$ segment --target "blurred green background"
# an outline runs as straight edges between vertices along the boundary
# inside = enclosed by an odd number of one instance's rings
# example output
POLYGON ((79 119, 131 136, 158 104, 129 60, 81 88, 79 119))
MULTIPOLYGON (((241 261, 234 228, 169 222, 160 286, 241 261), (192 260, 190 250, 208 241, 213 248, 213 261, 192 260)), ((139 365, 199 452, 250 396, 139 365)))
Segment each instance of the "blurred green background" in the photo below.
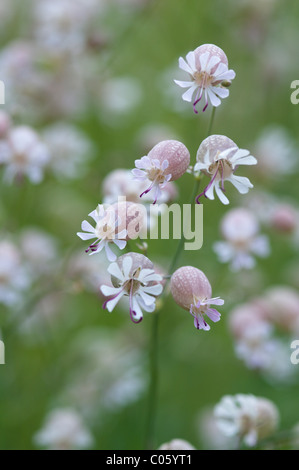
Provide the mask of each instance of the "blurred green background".
MULTIPOLYGON (((72 398, 63 394, 75 373, 84 380, 93 371, 90 363, 87 369, 82 357, 91 340, 104 337, 137 350, 142 375, 147 378, 149 341, 153 318, 148 313, 140 325, 131 324, 128 314, 119 308, 110 315, 101 308, 102 299, 68 277, 66 266, 73 253, 86 248, 76 235, 81 223, 102 199, 101 184, 108 172, 118 168, 133 168, 134 162, 149 150, 143 137, 146 127, 165 128, 188 147, 194 164, 197 149, 207 132, 211 109, 195 115, 190 104, 181 101, 181 90, 172 83, 180 75, 176 60, 203 43, 214 43, 224 50, 236 75, 228 97, 216 112, 213 132, 226 135, 243 148, 251 149, 264 128, 270 124, 282 125, 297 144, 299 107, 290 103, 290 83, 299 77, 297 58, 299 6, 295 1, 240 2, 234 1, 163 0, 146 2, 134 9, 115 3, 97 28, 109 33, 107 45, 93 52, 91 78, 87 92, 85 110, 64 119, 74 124, 91 139, 96 150, 84 173, 75 180, 56 179, 48 174, 41 184, 35 186, 26 181, 21 185, 1 184, 0 221, 2 233, 16 238, 23 228, 34 225, 57 238, 60 260, 54 278, 37 282, 17 310, 0 306, 0 326, 6 349, 6 365, 0 367, 0 449, 36 449, 32 437, 41 427, 48 412, 58 406, 73 406, 72 398), (109 79, 128 76, 137 83, 140 96, 135 105, 123 112, 115 112, 94 98, 94 90, 109 79), (53 294, 52 316, 25 333, 20 326, 32 312, 44 291, 53 294)), ((235 356, 233 340, 228 328, 229 312, 234 306, 262 294, 267 287, 277 284, 298 285, 298 280, 287 273, 298 263, 298 253, 283 236, 270 233, 271 257, 258 261, 256 269, 249 273, 231 273, 227 265, 220 265, 211 246, 220 238, 219 221, 228 209, 217 200, 204 203, 204 243, 200 252, 183 252, 178 265, 192 264, 205 272, 213 287, 213 295, 225 299, 221 321, 208 332, 195 330, 190 315, 176 306, 170 296, 161 314, 159 333, 159 384, 155 442, 156 447, 176 437, 188 440, 198 449, 207 447, 199 431, 199 416, 208 406, 214 406, 224 394, 251 393, 272 399, 278 407, 281 415, 280 430, 290 429, 299 420, 298 379, 290 384, 274 383, 248 368, 235 356)), ((83 393, 79 408, 95 439, 94 449, 143 449, 148 394, 145 387, 137 400, 115 409, 106 407, 100 395, 105 384, 100 389, 93 414, 83 412, 90 405, 83 393)), ((259 176, 254 167, 242 173, 250 178, 257 190, 266 190, 278 198, 290 198, 295 205, 299 196, 298 173, 272 180, 259 176)), ((31 37, 30 19, 18 13, 18 8, 0 38, 3 49, 11 40, 31 37)), ((154 240, 149 242, 149 258, 167 267, 177 247, 177 240, 154 240)), ((189 202, 192 184, 190 175, 186 175, 177 182, 180 204, 189 202)), ((227 192, 233 208, 243 204, 242 196, 230 187, 227 192)), ((43 117, 34 121, 34 128, 41 129, 56 118, 43 117)), ((14 120, 19 124, 33 124, 26 114, 14 120)))

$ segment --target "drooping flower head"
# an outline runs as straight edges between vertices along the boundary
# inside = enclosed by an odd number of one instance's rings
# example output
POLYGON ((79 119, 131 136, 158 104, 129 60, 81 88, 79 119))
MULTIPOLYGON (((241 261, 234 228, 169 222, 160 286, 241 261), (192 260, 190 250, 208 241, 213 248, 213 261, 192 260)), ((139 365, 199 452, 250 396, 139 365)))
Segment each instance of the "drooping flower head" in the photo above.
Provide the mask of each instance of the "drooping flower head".
POLYGON ((254 446, 259 440, 269 436, 277 429, 279 418, 279 413, 274 403, 267 399, 254 396, 254 395, 238 394, 234 396, 224 396, 216 406, 214 412, 219 429, 224 435, 232 437, 237 436, 249 446, 254 446))
POLYGON ((212 288, 205 274, 200 270, 191 266, 184 266, 175 271, 171 278, 171 292, 174 299, 177 304, 186 310, 188 310, 194 318, 194 325, 197 329, 210 330, 210 326, 205 322, 205 316, 207 316, 214 322, 219 322, 221 315, 216 309, 210 307, 210 305, 223 305, 224 301, 218 297, 216 298, 212 298, 212 288))
POLYGON ((183 88, 189 88, 182 96, 183 100, 191 102, 193 98, 193 108, 195 113, 198 113, 196 106, 204 95, 204 101, 203 112, 208 106, 209 100, 213 106, 218 107, 221 103, 221 99, 228 97, 229 91, 227 87, 230 86, 231 82, 235 77, 235 72, 228 69, 228 60, 223 50, 215 45, 211 44, 205 44, 190 52, 186 55, 186 62, 181 56, 179 59, 179 67, 190 75, 191 81, 186 81, 174 80, 176 84, 183 88), (193 97, 196 91, 195 98, 193 97))
POLYGON ((100 205, 88 215, 96 221, 96 226, 92 227, 85 219, 81 225, 83 232, 76 233, 82 240, 97 239, 91 244, 86 251, 90 254, 94 254, 99 253, 104 247, 109 261, 116 261, 116 256, 109 247, 112 242, 120 249, 124 249, 128 240, 136 237, 142 228, 143 220, 143 215, 139 209, 139 205, 130 202, 122 201, 112 205, 105 209, 103 205, 100 205))
POLYGON ((165 140, 153 147, 149 154, 135 161, 136 168, 132 170, 132 172, 135 178, 140 181, 148 181, 150 184, 148 188, 140 194, 140 198, 154 189, 154 205, 161 196, 161 190, 165 188, 168 182, 176 180, 184 174, 188 168, 190 161, 190 155, 188 150, 183 143, 175 140, 165 140))
POLYGON ((199 199, 203 194, 206 198, 214 200, 214 188, 218 197, 223 204, 229 204, 229 200, 225 195, 224 181, 230 181, 241 194, 246 194, 253 186, 248 178, 235 175, 235 172, 240 165, 254 165, 258 162, 255 157, 251 156, 249 151, 244 149, 239 149, 235 143, 227 137, 222 135, 212 135, 205 139, 199 147, 196 158, 197 162, 194 167, 194 173, 200 172, 211 178, 209 183, 201 194, 197 195, 196 202, 199 203, 199 199))
POLYGON ((230 262, 230 266, 233 271, 237 271, 241 269, 252 269, 256 264, 254 256, 265 257, 269 256, 270 250, 268 238, 266 236, 259 233, 259 223, 254 213, 247 209, 243 208, 236 208, 226 213, 221 222, 221 230, 224 237, 225 241, 216 242, 213 247, 218 256, 219 260, 224 263, 230 262))
POLYGON ((153 268, 153 264, 146 256, 136 253, 128 253, 118 258, 117 261, 111 264, 108 269, 111 276, 111 280, 114 287, 104 285, 100 287, 103 295, 111 297, 104 303, 103 308, 107 308, 110 313, 119 301, 124 295, 129 297, 129 308, 131 320, 135 323, 139 323, 143 317, 142 309, 148 312, 153 312, 155 308, 155 304, 156 296, 160 295, 163 289, 161 284, 162 276, 158 275, 153 268))

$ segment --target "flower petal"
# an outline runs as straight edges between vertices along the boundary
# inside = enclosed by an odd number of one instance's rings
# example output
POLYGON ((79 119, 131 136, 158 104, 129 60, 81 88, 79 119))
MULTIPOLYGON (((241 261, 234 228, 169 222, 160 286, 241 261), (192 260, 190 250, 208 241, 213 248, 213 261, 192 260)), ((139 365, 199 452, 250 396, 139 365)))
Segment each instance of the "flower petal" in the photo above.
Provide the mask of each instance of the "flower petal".
POLYGON ((123 260, 122 269, 125 277, 127 280, 130 276, 130 271, 132 267, 133 261, 131 256, 125 256, 125 258, 123 260))
POLYGON ((207 308, 206 315, 214 322, 218 322, 220 320, 221 316, 221 315, 216 309, 210 308, 208 310, 207 308))
POLYGON ((248 193, 249 189, 254 187, 248 178, 234 175, 232 175, 229 179, 228 177, 228 181, 230 181, 240 193, 240 194, 244 194, 248 193))
POLYGON ((174 80, 175 83, 182 88, 188 88, 194 85, 194 81, 186 81, 174 80))
POLYGON ((192 98, 193 94, 197 87, 197 85, 192 85, 194 86, 191 86, 189 90, 185 92, 182 96, 182 98, 184 101, 191 102, 192 100, 192 98))
POLYGON ((83 241, 88 240, 96 238, 96 235, 94 233, 92 234, 80 232, 77 232, 77 236, 79 236, 83 241))
POLYGON ((229 204, 229 200, 228 199, 225 195, 224 193, 219 186, 219 181, 218 184, 216 182, 215 187, 216 193, 221 202, 225 205, 227 205, 229 204))

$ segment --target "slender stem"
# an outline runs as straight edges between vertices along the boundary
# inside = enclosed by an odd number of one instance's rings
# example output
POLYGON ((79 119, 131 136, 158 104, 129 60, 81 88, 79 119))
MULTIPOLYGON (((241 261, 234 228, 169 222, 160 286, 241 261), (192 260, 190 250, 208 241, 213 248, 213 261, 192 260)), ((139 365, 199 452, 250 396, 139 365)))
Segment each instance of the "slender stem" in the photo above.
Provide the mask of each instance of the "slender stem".
POLYGON ((214 120, 216 109, 217 108, 213 106, 210 120, 207 134, 207 137, 210 136, 212 131, 214 120))
POLYGON ((150 378, 149 395, 148 414, 147 419, 146 438, 146 442, 145 446, 148 451, 154 449, 154 435, 157 404, 158 376, 158 338, 159 318, 160 312, 158 311, 153 314, 152 325, 151 337, 150 352, 150 378))
MULTIPOLYGON (((160 312, 159 309, 153 314, 153 319, 150 343, 150 374, 149 397, 148 411, 146 427, 146 437, 145 448, 151 451, 154 447, 155 424, 157 411, 157 397, 159 373, 158 368, 158 336, 160 312)), ((180 240, 166 276, 165 277, 166 281, 164 287, 165 296, 167 296, 166 286, 169 281, 176 266, 184 245, 185 239, 183 235, 180 240)), ((194 204, 196 195, 198 194, 201 178, 199 176, 195 181, 194 188, 190 200, 190 204, 194 204)), ((213 107, 208 130, 207 136, 211 135, 215 113, 215 107, 213 107)))
MULTIPOLYGON (((171 276, 177 264, 178 260, 183 248, 185 240, 184 236, 182 236, 180 240, 173 258, 168 271, 168 275, 171 276)), ((200 177, 195 180, 194 188, 191 196, 190 203, 190 204, 194 204, 195 198, 198 193, 200 184, 200 177)))

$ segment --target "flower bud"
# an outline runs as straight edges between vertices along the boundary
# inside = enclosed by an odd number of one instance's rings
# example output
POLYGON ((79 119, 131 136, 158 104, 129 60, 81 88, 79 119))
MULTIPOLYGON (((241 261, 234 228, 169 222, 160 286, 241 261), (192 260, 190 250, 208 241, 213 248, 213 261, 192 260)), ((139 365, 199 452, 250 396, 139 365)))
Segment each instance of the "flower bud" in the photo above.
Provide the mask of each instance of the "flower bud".
POLYGON ((206 322, 203 315, 207 315, 214 323, 220 320, 220 313, 213 308, 210 308, 210 304, 219 305, 223 305, 224 301, 219 298, 211 298, 212 290, 210 283, 204 273, 198 269, 191 266, 184 266, 175 271, 171 278, 171 293, 176 303, 181 307, 189 311, 194 318, 194 326, 198 329, 203 329, 207 331, 211 328, 206 322))

